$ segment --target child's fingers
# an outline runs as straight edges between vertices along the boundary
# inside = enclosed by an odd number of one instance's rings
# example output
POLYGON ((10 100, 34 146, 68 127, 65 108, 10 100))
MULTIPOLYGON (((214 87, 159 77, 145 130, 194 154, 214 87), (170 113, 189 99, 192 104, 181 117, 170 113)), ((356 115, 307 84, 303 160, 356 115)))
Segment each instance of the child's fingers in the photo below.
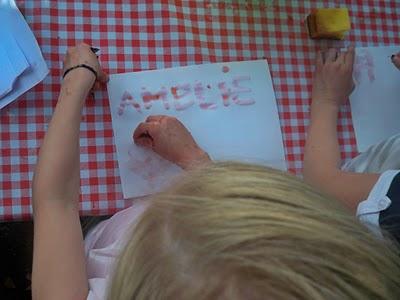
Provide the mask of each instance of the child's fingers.
POLYGON ((316 57, 316 69, 319 70, 322 68, 323 64, 323 56, 321 51, 318 51, 316 57))
POLYGON ((355 49, 352 45, 347 51, 345 57, 345 64, 352 68, 354 64, 355 58, 355 49))
POLYGON ((157 123, 151 122, 147 122, 143 123, 142 121, 135 130, 133 136, 133 138, 135 142, 141 138, 146 137, 153 138, 154 133, 157 129, 158 127, 157 123))
POLYGON ((392 55, 392 62, 399 70, 400 68, 400 55, 399 53, 395 55, 392 55))
POLYGON ((341 64, 344 65, 345 63, 346 52, 339 52, 337 58, 337 60, 336 61, 341 64))
POLYGON ((136 138, 135 143, 136 145, 147 148, 153 148, 153 142, 150 138, 144 137, 141 138, 137 139, 136 138))
POLYGON ((325 61, 328 62, 334 62, 337 58, 337 50, 333 48, 332 48, 328 49, 328 50, 326 54, 325 61))
POLYGON ((108 82, 109 81, 109 77, 107 73, 106 73, 101 70, 100 70, 98 74, 97 80, 101 83, 103 83, 103 84, 108 82))

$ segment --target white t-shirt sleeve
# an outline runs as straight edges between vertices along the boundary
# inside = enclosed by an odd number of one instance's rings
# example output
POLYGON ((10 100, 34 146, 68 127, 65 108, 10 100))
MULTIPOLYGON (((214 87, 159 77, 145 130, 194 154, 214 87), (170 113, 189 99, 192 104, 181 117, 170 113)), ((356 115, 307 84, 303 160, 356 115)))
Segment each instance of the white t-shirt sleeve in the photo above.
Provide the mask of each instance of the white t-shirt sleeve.
POLYGON ((125 245, 130 231, 137 223, 141 214, 145 211, 150 201, 146 199, 136 199, 131 207, 117 213, 109 219, 100 223, 88 233, 85 239, 86 268, 87 272, 89 289, 87 300, 102 300, 107 298, 107 288, 111 281, 112 274, 118 257, 125 245))
POLYGON ((108 278, 91 278, 93 279, 89 279, 89 291, 88 295, 87 300, 103 300, 105 299, 107 294, 107 290, 108 278))
POLYGON ((358 219, 364 224, 373 232, 378 236, 382 238, 382 233, 380 229, 379 218, 380 212, 388 208, 391 204, 391 200, 387 196, 390 186, 394 178, 400 171, 400 170, 390 170, 381 174, 378 180, 372 189, 367 199, 359 203, 356 214, 358 219))

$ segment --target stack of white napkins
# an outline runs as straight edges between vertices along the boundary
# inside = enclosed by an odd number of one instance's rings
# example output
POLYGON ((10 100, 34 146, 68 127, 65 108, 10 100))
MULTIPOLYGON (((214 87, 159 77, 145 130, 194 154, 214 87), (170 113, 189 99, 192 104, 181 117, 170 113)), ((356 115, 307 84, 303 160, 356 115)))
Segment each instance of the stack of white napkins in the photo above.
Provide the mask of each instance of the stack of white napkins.
POLYGON ((27 23, 15 4, 14 0, 0 0, 0 88, 0 109, 17 99, 22 94, 43 80, 48 73, 48 69, 36 40, 27 23))

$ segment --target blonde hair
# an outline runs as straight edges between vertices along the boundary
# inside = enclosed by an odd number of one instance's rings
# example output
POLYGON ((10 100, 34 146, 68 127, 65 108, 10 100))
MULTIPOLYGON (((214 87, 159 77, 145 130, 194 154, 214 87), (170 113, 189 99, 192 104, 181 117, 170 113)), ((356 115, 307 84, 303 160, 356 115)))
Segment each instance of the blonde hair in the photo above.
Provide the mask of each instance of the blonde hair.
POLYGON ((120 257, 109 292, 109 300, 144 299, 355 299, 397 299, 400 294, 400 264, 396 248, 389 241, 375 239, 373 235, 337 202, 320 194, 296 177, 264 167, 237 163, 217 163, 186 175, 170 189, 154 197, 151 204, 134 229, 125 249, 120 257))

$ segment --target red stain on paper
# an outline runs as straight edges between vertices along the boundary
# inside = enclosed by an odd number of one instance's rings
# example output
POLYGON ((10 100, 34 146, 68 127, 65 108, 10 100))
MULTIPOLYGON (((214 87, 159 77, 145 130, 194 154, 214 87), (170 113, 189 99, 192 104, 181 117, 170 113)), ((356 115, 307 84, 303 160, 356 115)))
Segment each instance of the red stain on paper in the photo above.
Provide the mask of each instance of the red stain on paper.
POLYGON ((194 102, 192 98, 191 100, 184 102, 182 102, 183 98, 184 98, 190 94, 191 94, 191 85, 188 83, 184 83, 186 84, 182 84, 171 87, 171 93, 174 99, 175 110, 180 111, 185 110, 190 107, 194 104, 194 102))
POLYGON ((230 105, 229 101, 232 97, 233 102, 238 105, 251 105, 255 103, 255 100, 252 98, 241 98, 240 99, 239 94, 246 93, 251 93, 252 91, 251 89, 247 87, 241 86, 241 82, 246 81, 250 81, 250 76, 236 76, 232 81, 232 86, 234 87, 228 87, 226 82, 219 82, 218 86, 220 90, 222 99, 224 106, 228 106, 230 105))
POLYGON ((220 82, 218 85, 219 90, 220 88, 221 96, 223 101, 223 105, 225 106, 229 106, 229 100, 231 93, 230 88, 229 90, 226 86, 226 82, 220 82))
POLYGON ((121 116, 124 112, 127 106, 131 106, 135 108, 137 112, 142 113, 140 104, 134 100, 134 99, 130 93, 126 91, 122 95, 120 104, 119 104, 117 113, 121 116))
POLYGON ((194 92, 197 100, 198 100, 200 108, 205 110, 210 109, 216 109, 217 107, 217 105, 215 103, 211 102, 207 102, 204 93, 205 95, 205 90, 202 83, 198 81, 197 81, 194 86, 194 92))
POLYGON ((153 189, 157 187, 163 179, 163 176, 169 167, 170 163, 160 157, 153 154, 148 156, 143 159, 144 157, 136 158, 135 151, 132 149, 128 151, 129 159, 127 163, 128 169, 142 178, 147 183, 149 188, 153 189))
POLYGON ((160 94, 151 94, 148 92, 142 95, 142 97, 144 102, 149 102, 153 100, 159 100, 161 96, 160 94))
POLYGON ((250 81, 250 76, 236 76, 232 82, 235 89, 233 93, 233 102, 239 105, 251 105, 255 103, 255 100, 252 98, 240 99, 238 94, 241 93, 249 93, 253 91, 250 88, 241 86, 240 83, 244 81, 250 81))
POLYGON ((170 107, 167 97, 168 95, 167 89, 164 87, 160 87, 162 88, 158 91, 153 93, 149 91, 146 89, 143 90, 141 94, 142 100, 146 109, 150 109, 152 106, 152 102, 155 101, 159 101, 161 100, 164 106, 164 108, 168 110, 170 107))
POLYGON ((355 83, 357 84, 361 83, 363 76, 363 74, 366 74, 370 83, 374 82, 375 80, 375 67, 373 57, 367 49, 362 49, 364 50, 360 50, 360 52, 356 57, 353 71, 353 75, 355 83))

